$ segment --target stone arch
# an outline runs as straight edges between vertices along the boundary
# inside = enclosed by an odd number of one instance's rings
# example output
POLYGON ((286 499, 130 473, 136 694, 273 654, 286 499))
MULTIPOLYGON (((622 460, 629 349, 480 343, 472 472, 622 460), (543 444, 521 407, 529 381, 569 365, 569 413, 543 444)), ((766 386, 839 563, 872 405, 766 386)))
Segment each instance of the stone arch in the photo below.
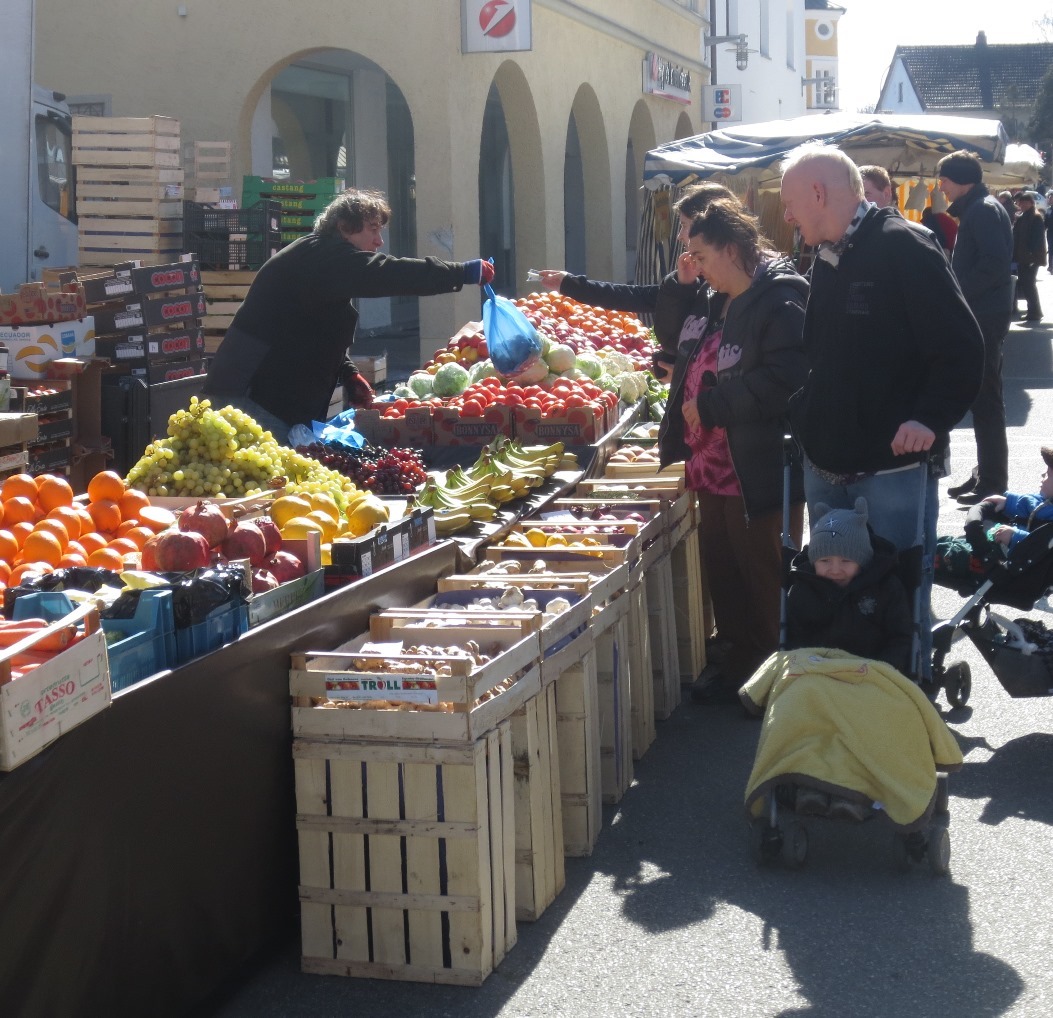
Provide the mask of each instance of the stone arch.
POLYGON ((598 279, 612 279, 614 272, 612 257, 612 184, 610 147, 600 104, 592 85, 582 84, 576 93, 571 111, 572 123, 568 123, 568 138, 572 127, 576 130, 581 156, 581 168, 585 186, 583 191, 584 229, 586 272, 590 277, 598 279))
MULTIPOLYGON (((624 277, 627 281, 635 276, 639 228, 644 201, 642 190, 643 170, 646 153, 655 147, 657 143, 655 126, 651 112, 646 102, 642 98, 635 103, 630 120, 626 149, 625 210, 625 266, 624 277)), ((620 275, 616 268, 616 275, 620 275)))
POLYGON ((690 117, 686 111, 681 111, 677 119, 676 126, 674 133, 674 139, 679 140, 691 137, 697 133, 691 123, 690 117))
MULTIPOLYGON (((496 91, 504 114, 515 199, 512 211, 514 273, 512 289, 519 289, 527 267, 541 267, 545 260, 546 244, 545 226, 546 204, 541 132, 537 109, 530 86, 520 66, 513 60, 507 60, 500 65, 493 78, 493 87, 496 91)), ((486 169, 480 164, 481 179, 486 169)))

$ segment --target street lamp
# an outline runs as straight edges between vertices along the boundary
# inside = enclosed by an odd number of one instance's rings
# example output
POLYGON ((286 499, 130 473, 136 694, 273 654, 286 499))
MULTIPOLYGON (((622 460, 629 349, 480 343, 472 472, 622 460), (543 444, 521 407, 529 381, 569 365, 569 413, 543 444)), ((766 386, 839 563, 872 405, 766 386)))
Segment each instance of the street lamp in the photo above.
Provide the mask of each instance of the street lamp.
POLYGON ((736 48, 736 66, 739 71, 747 70, 749 52, 747 34, 717 36, 704 36, 704 46, 713 46, 725 43, 733 43, 736 48))

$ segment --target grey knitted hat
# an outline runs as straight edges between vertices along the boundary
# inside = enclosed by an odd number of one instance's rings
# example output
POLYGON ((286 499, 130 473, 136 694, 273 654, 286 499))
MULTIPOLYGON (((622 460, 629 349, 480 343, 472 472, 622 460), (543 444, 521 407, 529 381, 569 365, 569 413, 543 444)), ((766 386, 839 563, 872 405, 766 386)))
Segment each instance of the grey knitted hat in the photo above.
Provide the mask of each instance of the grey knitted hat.
POLYGON ((839 557, 851 560, 863 567, 867 566, 873 557, 873 548, 867 527, 868 509, 866 499, 859 496, 856 500, 854 509, 832 509, 821 502, 815 505, 816 515, 820 517, 811 531, 808 549, 809 560, 813 563, 819 559, 827 557, 839 557))

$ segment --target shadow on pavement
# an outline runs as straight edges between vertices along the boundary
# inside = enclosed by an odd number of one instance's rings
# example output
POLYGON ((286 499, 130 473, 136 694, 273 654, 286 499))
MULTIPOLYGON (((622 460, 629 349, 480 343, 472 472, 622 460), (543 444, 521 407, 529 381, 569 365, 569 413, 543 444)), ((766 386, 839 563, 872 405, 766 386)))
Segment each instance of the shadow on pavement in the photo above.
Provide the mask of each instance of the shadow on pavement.
POLYGON ((980 817, 981 822, 996 825, 1011 817, 1053 825, 1053 800, 1033 794, 1035 787, 1048 788, 1053 777, 1053 733, 1032 733, 1012 740, 992 751, 988 759, 971 761, 967 759, 965 766, 954 782, 954 794, 966 798, 987 800, 980 817), (1022 775, 1027 775, 1027 782, 1021 780, 1022 775))

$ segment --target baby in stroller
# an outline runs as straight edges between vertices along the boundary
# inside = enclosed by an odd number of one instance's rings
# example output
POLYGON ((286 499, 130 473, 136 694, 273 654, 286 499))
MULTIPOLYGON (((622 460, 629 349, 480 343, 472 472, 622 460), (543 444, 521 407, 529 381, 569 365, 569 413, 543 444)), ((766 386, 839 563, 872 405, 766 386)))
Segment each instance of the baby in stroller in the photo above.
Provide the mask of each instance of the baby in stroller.
POLYGON ((754 821, 759 857, 780 850, 791 865, 803 862, 802 828, 796 823, 781 833, 776 818, 777 806, 796 813, 862 821, 882 812, 901 834, 912 858, 928 856, 938 872, 946 872, 950 841, 942 828, 932 851, 925 832, 934 809, 941 807, 936 771, 958 769, 963 760, 956 742, 923 692, 909 677, 915 625, 894 547, 869 531, 865 499, 857 499, 854 510, 817 508, 824 513, 812 529, 808 547, 793 559, 786 603, 786 649, 772 656, 741 689, 743 703, 757 714, 765 710, 765 721, 746 795, 746 806, 754 821))

